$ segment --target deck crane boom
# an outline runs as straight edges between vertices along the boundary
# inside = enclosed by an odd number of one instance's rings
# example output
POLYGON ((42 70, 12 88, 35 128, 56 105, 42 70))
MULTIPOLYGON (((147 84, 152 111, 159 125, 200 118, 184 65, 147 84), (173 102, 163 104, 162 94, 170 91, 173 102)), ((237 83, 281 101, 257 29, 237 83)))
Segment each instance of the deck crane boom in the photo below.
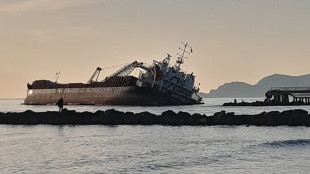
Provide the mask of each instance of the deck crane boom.
MULTIPOLYGON (((135 68, 141 68, 147 71, 148 71, 151 69, 143 64, 145 63, 135 61, 133 62, 128 64, 123 67, 114 73, 107 77, 103 80, 102 81, 102 82, 111 77, 116 76, 126 76, 130 74, 135 68)), ((95 71, 88 81, 86 82, 89 84, 93 82, 97 82, 101 71, 102 70, 106 68, 97 67, 95 71), (93 79, 96 78, 96 80, 93 79)))
POLYGON ((103 69, 99 67, 97 67, 94 73, 91 77, 87 82, 89 84, 95 80, 93 80, 96 76, 96 81, 97 81, 101 70, 103 69))
POLYGON ((114 73, 107 77, 102 81, 104 81, 109 78, 115 76, 126 76, 130 74, 135 68, 141 68, 147 71, 150 69, 149 67, 145 66, 143 62, 139 62, 135 61, 131 63, 126 65, 114 73))

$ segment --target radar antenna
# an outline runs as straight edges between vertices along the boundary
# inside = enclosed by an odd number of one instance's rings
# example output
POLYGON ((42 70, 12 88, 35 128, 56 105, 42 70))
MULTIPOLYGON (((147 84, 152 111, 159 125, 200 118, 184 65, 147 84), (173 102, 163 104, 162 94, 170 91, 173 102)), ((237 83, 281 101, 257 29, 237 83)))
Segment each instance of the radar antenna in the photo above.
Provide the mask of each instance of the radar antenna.
POLYGON ((179 71, 181 66, 184 62, 184 59, 186 59, 189 57, 185 57, 184 54, 186 53, 188 54, 193 53, 192 47, 188 45, 188 42, 185 43, 181 42, 184 46, 184 48, 180 48, 179 46, 179 50, 183 51, 182 52, 182 54, 178 54, 178 58, 175 65, 176 70, 177 70, 179 71), (189 52, 185 50, 189 47, 190 48, 190 52, 189 52))

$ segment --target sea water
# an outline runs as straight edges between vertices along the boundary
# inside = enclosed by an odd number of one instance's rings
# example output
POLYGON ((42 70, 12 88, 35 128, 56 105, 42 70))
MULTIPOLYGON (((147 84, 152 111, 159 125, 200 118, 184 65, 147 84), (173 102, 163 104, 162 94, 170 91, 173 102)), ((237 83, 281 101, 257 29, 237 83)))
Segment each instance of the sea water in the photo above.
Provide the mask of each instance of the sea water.
MULTIPOLYGON (((105 126, 98 125, 86 126, 53 126, 47 125, 25 126, 0 125, 0 173, 310 173, 310 128, 281 126, 277 127, 235 126, 105 126)), ((222 107, 221 103, 233 101, 235 99, 204 99, 205 104, 190 106, 148 107, 94 106, 65 106, 66 108, 81 111, 90 111, 105 110, 113 108, 123 111, 139 112, 146 111, 159 114, 166 110, 181 111, 211 115, 222 110, 239 114, 255 114, 265 111, 277 110, 281 111, 289 109, 302 109, 310 111, 310 106, 256 107, 222 107)), ((20 105, 24 100, 18 99, 16 100, 0 100, 0 112, 21 112, 27 110, 39 111, 58 110, 57 106, 32 106, 20 105)), ((236 99, 247 101, 255 101, 261 99, 236 99)))
MULTIPOLYGON (((276 111, 281 111, 293 109, 302 109, 308 111, 310 114, 310 105, 298 106, 266 106, 262 107, 248 106, 221 106, 226 102, 233 102, 235 98, 203 98, 204 104, 194 105, 170 106, 151 107, 139 106, 110 106, 100 105, 102 106, 94 105, 65 105, 64 108, 71 110, 75 110, 79 112, 87 111, 91 112, 95 112, 98 110, 104 110, 113 109, 125 112, 127 111, 137 113, 147 111, 156 114, 160 114, 165 111, 170 110, 177 112, 181 111, 186 112, 193 114, 196 113, 205 114, 208 116, 212 115, 217 112, 224 110, 227 112, 233 112, 236 114, 258 114, 263 112, 276 111)), ((31 110, 37 112, 54 111, 58 111, 58 107, 55 105, 23 105, 24 99, 16 99, 6 100, 0 99, 0 112, 22 112, 27 110, 31 110)), ((263 101, 265 98, 236 98, 237 102, 246 102, 263 101)))

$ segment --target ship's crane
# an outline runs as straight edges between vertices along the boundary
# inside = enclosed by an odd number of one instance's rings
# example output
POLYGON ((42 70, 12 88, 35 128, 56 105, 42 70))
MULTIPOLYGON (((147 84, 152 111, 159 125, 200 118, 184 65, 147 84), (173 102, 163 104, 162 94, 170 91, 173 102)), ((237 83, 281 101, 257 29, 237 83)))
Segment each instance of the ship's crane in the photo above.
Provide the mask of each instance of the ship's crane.
POLYGON ((96 77, 96 81, 97 81, 101 70, 103 69, 99 67, 98 66, 94 73, 91 77, 87 82, 89 84, 94 81, 94 79, 93 81, 94 77, 96 77))
MULTIPOLYGON (((126 76, 130 74, 135 68, 139 68, 143 69, 147 71, 150 71, 150 68, 146 66, 145 65, 143 62, 139 62, 135 61, 133 62, 128 64, 123 67, 114 73, 107 77, 103 80, 102 81, 102 82, 114 76, 126 76)), ((98 81, 98 78, 100 74, 101 70, 105 69, 103 68, 97 67, 97 68, 94 73, 88 81, 87 83, 92 83, 90 82, 98 81), (93 79, 96 78, 96 80, 93 79)))
POLYGON ((138 64, 144 64, 142 63, 138 63, 137 61, 133 61, 135 62, 126 65, 114 73, 107 77, 108 78, 115 76, 125 76, 129 74, 135 69, 138 64))
POLYGON ((130 74, 135 68, 141 68, 147 71, 148 71, 149 68, 145 66, 144 67, 144 63, 135 61, 132 63, 128 64, 117 71, 106 78, 107 79, 114 76, 126 76, 130 74))

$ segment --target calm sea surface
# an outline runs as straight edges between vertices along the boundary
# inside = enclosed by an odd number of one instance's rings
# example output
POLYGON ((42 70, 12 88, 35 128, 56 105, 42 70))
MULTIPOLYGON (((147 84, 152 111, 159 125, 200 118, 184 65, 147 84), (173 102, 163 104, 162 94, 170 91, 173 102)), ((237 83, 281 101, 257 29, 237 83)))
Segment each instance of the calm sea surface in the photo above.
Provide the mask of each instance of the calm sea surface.
MULTIPOLYGON (((0 125, 0 173, 310 173, 310 128, 302 127, 283 127, 207 126, 203 127, 197 126, 182 126, 178 127, 168 126, 80 126, 50 126, 46 125, 28 126, 22 126, 0 125)), ((310 106, 286 107, 221 107, 222 102, 233 101, 233 99, 205 99, 206 104, 193 106, 161 107, 128 107, 96 106, 65 106, 66 108, 81 111, 93 111, 115 108, 116 110, 138 112, 146 111, 158 114, 166 110, 183 111, 194 113, 201 113, 209 115, 222 110, 239 114, 255 114, 265 111, 295 109, 302 109, 310 111, 310 106)), ((57 106, 30 106, 20 105, 24 100, 0 100, 0 112, 19 112, 27 110, 41 111, 52 110, 57 111, 57 106)), ((246 101, 254 101, 263 99, 242 99, 246 101)))

